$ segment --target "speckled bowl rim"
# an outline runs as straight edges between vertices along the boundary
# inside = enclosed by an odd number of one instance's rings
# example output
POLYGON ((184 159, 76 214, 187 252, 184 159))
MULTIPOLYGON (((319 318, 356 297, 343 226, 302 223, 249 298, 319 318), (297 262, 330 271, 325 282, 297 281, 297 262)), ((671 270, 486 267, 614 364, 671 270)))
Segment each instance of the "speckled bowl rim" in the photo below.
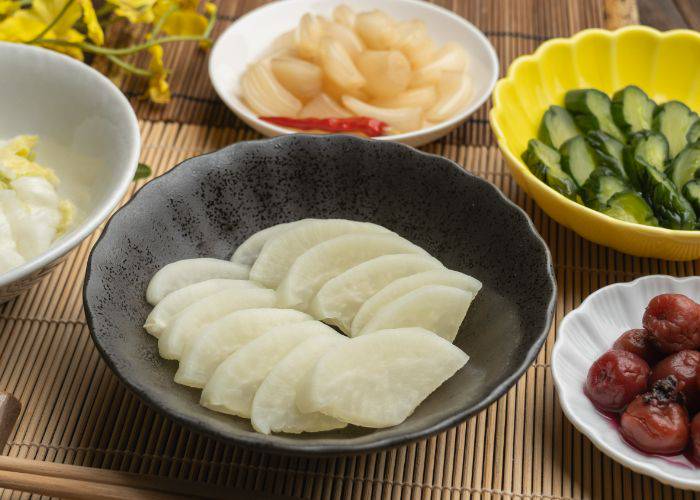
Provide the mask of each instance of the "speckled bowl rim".
POLYGON ((114 373, 150 407, 188 428, 217 439, 247 448, 268 452, 309 456, 330 456, 363 454, 395 447, 429 437, 443 430, 457 425, 485 408, 502 396, 511 388, 534 361, 541 349, 550 331, 556 306, 557 286, 551 254, 547 245, 524 210, 509 199, 494 185, 483 179, 468 172, 451 160, 438 155, 427 153, 399 143, 391 142, 380 142, 348 135, 336 134, 315 135, 311 134, 290 134, 271 138, 236 143, 216 151, 186 159, 164 174, 144 185, 131 199, 112 215, 92 249, 87 263, 83 291, 83 305, 90 334, 100 354, 114 373), (414 431, 376 439, 368 443, 361 444, 336 441, 329 443, 314 443, 308 440, 299 440, 293 444, 268 441, 268 435, 252 433, 235 436, 225 435, 210 429, 185 415, 172 412, 165 408, 146 391, 142 390, 129 374, 119 370, 103 347, 93 325, 94 317, 87 296, 87 288, 93 276, 93 257, 96 250, 109 233, 112 225, 124 222, 120 219, 132 204, 148 196, 187 170, 188 165, 204 158, 215 158, 225 152, 263 143, 269 144, 273 149, 299 139, 309 141, 332 141, 341 140, 385 148, 408 149, 412 154, 439 161, 485 185, 510 210, 526 224, 534 241, 540 244, 544 253, 546 268, 552 291, 547 307, 544 327, 526 353, 524 360, 483 400, 473 406, 454 413, 436 424, 414 431))

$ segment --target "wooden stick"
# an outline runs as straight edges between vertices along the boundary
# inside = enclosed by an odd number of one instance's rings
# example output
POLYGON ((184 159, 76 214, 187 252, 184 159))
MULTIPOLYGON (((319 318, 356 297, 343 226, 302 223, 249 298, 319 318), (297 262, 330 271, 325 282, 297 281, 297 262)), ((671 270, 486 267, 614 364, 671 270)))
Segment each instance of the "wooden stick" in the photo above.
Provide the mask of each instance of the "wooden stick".
POLYGON ((639 24, 639 14, 636 0, 604 0, 604 17, 605 27, 612 30, 626 26, 635 24, 639 24))
POLYGON ((33 492, 40 494, 65 498, 106 500, 127 498, 131 499, 148 498, 160 499, 171 498, 180 499, 197 497, 202 498, 245 498, 253 500, 286 500, 290 497, 275 496, 246 491, 148 475, 141 475, 132 473, 10 457, 0 456, 0 487, 33 492))

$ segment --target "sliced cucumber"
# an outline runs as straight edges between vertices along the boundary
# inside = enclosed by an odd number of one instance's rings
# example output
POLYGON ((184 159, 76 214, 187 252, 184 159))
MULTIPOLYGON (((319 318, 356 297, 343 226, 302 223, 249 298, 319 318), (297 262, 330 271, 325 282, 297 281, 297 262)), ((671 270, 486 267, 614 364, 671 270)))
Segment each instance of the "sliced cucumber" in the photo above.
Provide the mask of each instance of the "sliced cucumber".
POLYGON ((690 128, 686 137, 689 144, 697 141, 700 140, 700 120, 698 120, 690 128))
POLYGON ((658 221, 648 203, 638 194, 632 191, 623 191, 615 194, 609 199, 607 207, 603 208, 601 212, 617 219, 629 222, 653 226, 658 226, 658 221))
POLYGON ((689 145, 678 154, 671 165, 668 169, 667 174, 671 179, 680 191, 691 179, 700 178, 700 141, 689 145))
POLYGON ((654 101, 648 97, 644 91, 637 86, 631 85, 622 89, 615 93, 612 99, 611 110, 612 116, 617 126, 626 134, 630 134, 645 130, 651 129, 653 115, 656 105, 654 101))
POLYGON ((600 210, 605 207, 612 196, 618 193, 631 190, 629 184, 607 168, 602 167, 595 170, 589 177, 582 188, 582 197, 586 205, 596 210, 600 210))
POLYGON ((561 168, 570 176, 571 176, 579 187, 583 186, 590 175, 597 167, 595 153, 583 136, 579 135, 570 139, 563 144, 560 149, 561 157, 561 168))
POLYGON ((596 153, 597 161, 599 166, 608 168, 615 172, 624 179, 627 177, 624 169, 623 158, 623 154, 624 144, 605 133, 601 131, 591 131, 586 134, 586 140, 596 153))
POLYGON ((665 137, 660 133, 649 131, 641 131, 632 135, 628 144, 623 150, 623 164, 629 180, 634 187, 638 189, 642 189, 641 178, 644 172, 645 165, 649 165, 663 173, 667 164, 669 147, 665 137))
POLYGON ((572 137, 581 134, 569 112, 561 106, 551 106, 544 114, 540 125, 538 137, 544 143, 556 149, 560 148, 562 144, 572 137))
POLYGON ((695 210, 696 216, 700 217, 700 180, 694 179, 684 185, 682 192, 683 196, 686 198, 693 208, 695 210))
POLYGON ((669 178, 662 172, 647 164, 642 177, 642 191, 646 199, 652 207, 657 218, 662 226, 672 229, 690 230, 695 228, 697 220, 694 209, 669 178))
POLYGON ((604 93, 595 89, 580 89, 567 92, 565 96, 565 107, 574 115, 574 119, 579 128, 586 132, 592 130, 601 130, 620 141, 625 141, 624 135, 617 126, 614 121, 611 112, 611 102, 608 96, 604 93))
POLYGON ((668 141, 670 149, 670 157, 673 159, 687 145, 688 141, 687 136, 690 130, 698 120, 698 115, 692 111, 684 104, 678 101, 670 101, 657 107, 654 113, 652 125, 652 129, 663 134, 668 141))
POLYGON ((577 188, 575 183, 572 178, 561 169, 561 156, 559 152, 536 139, 529 140, 527 149, 522 155, 523 160, 537 177, 559 193, 577 202, 577 188))

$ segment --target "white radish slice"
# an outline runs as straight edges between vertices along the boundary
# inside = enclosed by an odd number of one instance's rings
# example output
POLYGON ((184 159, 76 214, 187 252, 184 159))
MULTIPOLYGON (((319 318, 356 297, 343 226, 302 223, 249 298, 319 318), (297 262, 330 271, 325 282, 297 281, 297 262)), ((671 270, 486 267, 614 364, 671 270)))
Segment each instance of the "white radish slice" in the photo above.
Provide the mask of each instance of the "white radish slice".
POLYGON ((269 239, 263 247, 250 271, 250 279, 258 282, 270 288, 276 288, 285 276, 297 257, 310 248, 326 240, 348 233, 388 233, 387 229, 375 224, 339 219, 311 219, 298 222, 289 230, 269 239))
POLYGON ((344 4, 340 4, 334 9, 332 13, 332 17, 334 21, 347 27, 351 29, 354 28, 356 14, 351 8, 344 4))
POLYGON ((411 67, 409 61, 401 52, 396 50, 383 51, 367 50, 357 56, 355 61, 358 69, 366 80, 365 90, 374 97, 389 97, 397 94, 407 88, 411 77, 411 67))
POLYGON ((157 338, 185 308, 202 299, 224 290, 232 289, 261 288, 257 283, 247 280, 215 279, 212 279, 189 285, 174 291, 164 297, 152 310, 143 325, 147 332, 157 338))
POLYGON ((302 107, 302 103, 277 80, 269 66, 268 60, 251 65, 241 78, 241 89, 244 100, 254 113, 260 116, 276 116, 295 117, 302 107))
POLYGON ((390 254, 417 254, 430 257, 426 251, 394 233, 382 234, 372 234, 366 233, 339 236, 318 244, 299 256, 290 268, 288 273, 277 289, 279 306, 293 308, 306 311, 312 299, 326 282, 354 266, 379 256, 390 254))
POLYGON ((426 119, 434 122, 438 122, 446 120, 464 109, 471 99, 472 91, 472 85, 470 77, 464 72, 444 72, 438 85, 439 93, 439 99, 426 113, 426 119))
POLYGON ((420 327, 429 330, 451 342, 455 339, 468 310, 475 296, 472 292, 468 292, 457 288, 441 285, 429 285, 417 289, 400 297, 381 308, 359 333, 359 335, 371 334, 379 330, 409 327, 420 327))
POLYGON ((355 65, 351 56, 342 44, 334 39, 325 36, 321 41, 320 48, 320 61, 326 77, 334 83, 344 89, 358 89, 364 86, 366 82, 364 78, 355 65))
POLYGON ((320 17, 320 21, 323 28, 324 35, 329 37, 341 43, 352 59, 357 57, 365 48, 364 44, 358 36, 349 28, 339 23, 326 20, 320 17))
POLYGON ((275 38, 266 52, 267 56, 271 57, 283 55, 291 55, 296 52, 295 30, 293 29, 283 33, 275 38))
POLYGON ((258 389, 253 400, 251 412, 251 423, 256 431, 266 434, 273 432, 300 433, 305 432, 316 432, 345 427, 346 423, 318 412, 302 413, 296 408, 296 398, 299 386, 316 363, 319 358, 327 352, 349 341, 341 335, 329 336, 313 337, 298 345, 275 365, 258 389))
MULTIPOLYGON (((426 36, 418 45, 411 50, 404 49, 403 52, 410 62, 414 70, 425 66, 435 59, 435 57, 438 51, 438 47, 430 37, 426 36)), ((420 86, 413 82, 410 86, 414 87, 420 86)))
POLYGON ((363 303, 384 287, 399 278, 425 271, 445 268, 436 258, 418 254, 395 254, 385 255, 369 260, 351 268, 326 282, 313 299, 308 311, 316 318, 338 326, 343 332, 349 332, 351 323, 357 312, 363 303))
POLYGON ((418 107, 392 108, 385 108, 374 106, 348 95, 344 95, 342 98, 343 105, 359 116, 368 116, 385 122, 399 132, 406 132, 416 130, 420 128, 422 123, 422 109, 418 107))
POLYGON ((24 259, 17 251, 16 245, 11 232, 10 224, 1 207, 0 208, 0 273, 3 273, 24 263, 24 259))
POLYGON ((469 357, 457 347, 438 336, 421 328, 406 328, 395 330, 388 330, 353 339, 329 351, 321 357, 301 385, 297 397, 297 406, 301 412, 320 412, 351 424, 375 428, 389 427, 403 422, 425 398, 467 363, 469 357))
POLYGON ((300 57, 313 60, 317 58, 320 41, 323 35, 323 29, 319 18, 312 14, 308 13, 303 15, 295 31, 295 43, 300 57))
POLYGON ((302 219, 302 220, 278 224, 259 231, 255 233, 245 240, 234 252, 230 260, 235 263, 246 266, 252 266, 266 242, 291 228, 297 224, 311 219, 302 219))
POLYGON ((24 176, 16 179, 11 182, 11 186, 15 191, 20 200, 32 206, 44 207, 54 209, 58 208, 60 200, 58 195, 53 185, 47 180, 42 177, 30 176, 24 176))
POLYGON ((325 93, 321 93, 306 104, 299 113, 299 118, 340 118, 353 116, 348 111, 337 103, 325 93))
POLYGON ((448 71, 463 71, 467 63, 467 56, 462 46, 454 42, 451 42, 446 44, 439 50, 435 54, 431 61, 419 68, 414 74, 412 84, 413 87, 437 83, 441 78, 443 72, 448 71))
POLYGON ((17 251, 23 259, 31 259, 48 249, 55 238, 57 227, 60 221, 60 213, 58 209, 39 205, 30 205, 21 200, 16 192, 10 189, 1 189, 0 194, 0 207, 4 211, 6 218, 9 223, 17 251))
POLYGON ((181 384, 199 388, 203 387, 219 364, 244 345, 277 326, 312 320, 310 316, 298 311, 287 309, 265 308, 252 308, 233 312, 211 323, 203 329, 200 335, 195 338, 185 346, 175 377, 175 382, 181 384))
POLYGON ((199 300, 183 310, 167 329, 163 331, 158 341, 159 353, 164 359, 179 359, 188 343, 201 334, 204 328, 210 323, 232 312, 243 309, 266 307, 273 307, 276 301, 276 295, 274 291, 266 289, 250 288, 252 289, 232 289, 219 292, 199 300))
POLYGON ((425 23, 416 19, 397 23, 396 28, 396 33, 393 48, 401 50, 405 53, 409 53, 420 49, 429 38, 425 23))
POLYGON ((304 60, 292 57, 278 57, 271 59, 270 64, 274 75, 283 87, 284 87, 296 97, 303 101, 308 101, 320 93, 322 86, 323 73, 320 67, 304 60))
POLYGON ((369 48, 373 50, 386 50, 390 48, 395 44, 397 36, 395 21, 383 11, 377 10, 356 14, 354 26, 356 32, 369 48))
POLYGON ((357 336, 367 323, 381 308, 400 297, 412 291, 427 285, 444 285, 461 289, 476 295, 482 287, 482 283, 470 276, 456 271, 442 269, 419 273, 398 279, 379 291, 365 302, 357 312, 351 326, 351 336, 357 336))
POLYGON ((180 260, 169 264, 157 271, 149 283, 146 293, 146 299, 150 304, 155 305, 167 295, 174 291, 189 285, 215 278, 228 279, 248 279, 248 267, 225 260, 210 258, 195 258, 180 260))
POLYGON ((391 108, 414 107, 419 107, 424 110, 433 106, 437 100, 437 93, 435 86, 431 86, 420 87, 412 89, 408 89, 391 97, 375 100, 372 104, 379 107, 391 108))
POLYGON ((304 341, 316 336, 340 336, 332 328, 317 321, 308 321, 289 325, 278 326, 243 346, 223 361, 216 369, 204 387, 201 397, 200 404, 212 410, 248 418, 251 414, 252 404, 257 389, 276 364, 298 345, 304 341))

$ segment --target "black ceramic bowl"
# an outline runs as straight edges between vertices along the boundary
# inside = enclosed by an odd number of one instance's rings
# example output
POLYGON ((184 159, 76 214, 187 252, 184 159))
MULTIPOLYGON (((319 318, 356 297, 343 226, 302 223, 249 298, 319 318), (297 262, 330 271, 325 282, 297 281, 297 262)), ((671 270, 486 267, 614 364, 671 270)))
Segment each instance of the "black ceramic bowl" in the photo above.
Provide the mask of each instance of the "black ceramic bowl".
POLYGON ((226 441, 265 450, 306 454, 350 454, 385 448, 421 438, 461 422, 505 394, 535 358, 549 331, 554 306, 555 286, 549 251, 524 212, 504 197, 492 184, 467 173, 451 161, 398 144, 340 136, 293 135, 233 145, 214 153, 187 160, 173 170, 148 184, 113 216, 90 255, 84 290, 84 304, 90 329, 97 347, 116 374, 149 404, 186 426, 226 441), (308 217, 353 219, 380 223, 426 249, 450 268, 476 276, 484 287, 472 305, 455 343, 472 357, 468 364, 422 403, 411 417, 399 426, 378 430, 353 427, 316 434, 266 436, 254 432, 248 421, 207 410, 197 404, 200 391, 173 383, 177 363, 159 358, 156 340, 141 328, 150 309, 144 298, 147 284, 157 269, 175 260, 200 256, 229 257, 234 248, 254 232, 274 224, 308 217))

